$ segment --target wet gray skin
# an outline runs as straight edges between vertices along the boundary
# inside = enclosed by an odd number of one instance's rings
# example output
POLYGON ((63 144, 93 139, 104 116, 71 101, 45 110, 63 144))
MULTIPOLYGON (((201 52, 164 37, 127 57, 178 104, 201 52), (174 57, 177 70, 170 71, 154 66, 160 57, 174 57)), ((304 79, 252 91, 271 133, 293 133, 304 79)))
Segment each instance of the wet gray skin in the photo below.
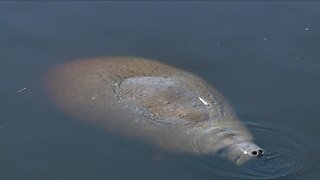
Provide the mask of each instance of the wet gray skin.
POLYGON ((151 144, 170 152, 194 154, 199 155, 220 155, 239 165, 263 154, 263 150, 253 142, 253 137, 247 129, 239 120, 228 103, 218 91, 200 78, 192 74, 161 63, 140 58, 115 57, 111 58, 100 58, 75 61, 57 66, 47 73, 44 79, 45 88, 51 98, 60 109, 79 120, 105 129, 106 131, 151 144))

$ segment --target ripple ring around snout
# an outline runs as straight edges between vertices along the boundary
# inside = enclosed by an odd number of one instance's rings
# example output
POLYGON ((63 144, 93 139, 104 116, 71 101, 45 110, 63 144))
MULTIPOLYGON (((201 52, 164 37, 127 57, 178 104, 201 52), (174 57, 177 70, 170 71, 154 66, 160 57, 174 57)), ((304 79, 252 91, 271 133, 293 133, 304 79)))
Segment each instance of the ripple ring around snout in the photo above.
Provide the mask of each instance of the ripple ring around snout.
POLYGON ((315 152, 311 147, 307 145, 296 135, 297 133, 290 131, 286 128, 274 127, 247 121, 243 121, 254 135, 257 141, 264 148, 266 153, 260 158, 240 167, 235 167, 228 163, 224 164, 216 163, 216 160, 202 158, 200 163, 201 169, 227 178, 248 179, 277 179, 286 177, 290 179, 290 177, 294 178, 302 176, 311 171, 317 164, 317 159, 313 156, 315 152))

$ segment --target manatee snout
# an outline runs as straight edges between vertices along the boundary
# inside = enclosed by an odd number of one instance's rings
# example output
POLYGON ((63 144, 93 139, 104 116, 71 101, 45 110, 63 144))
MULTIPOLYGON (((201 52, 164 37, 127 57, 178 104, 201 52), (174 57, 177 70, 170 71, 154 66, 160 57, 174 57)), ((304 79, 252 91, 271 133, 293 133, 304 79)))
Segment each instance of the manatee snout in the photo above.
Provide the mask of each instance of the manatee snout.
POLYGON ((249 161, 260 157, 264 154, 264 150, 260 147, 255 144, 254 142, 250 141, 246 141, 244 142, 236 143, 228 148, 228 158, 235 163, 235 164, 240 165, 244 164, 249 161))

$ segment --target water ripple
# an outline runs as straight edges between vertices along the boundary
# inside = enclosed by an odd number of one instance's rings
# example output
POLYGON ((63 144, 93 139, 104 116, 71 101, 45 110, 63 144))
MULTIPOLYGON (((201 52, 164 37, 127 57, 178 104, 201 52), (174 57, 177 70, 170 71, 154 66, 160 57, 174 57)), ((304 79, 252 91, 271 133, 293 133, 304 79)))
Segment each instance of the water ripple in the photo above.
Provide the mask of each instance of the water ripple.
POLYGON ((221 162, 217 163, 217 159, 213 160, 214 159, 202 158, 202 167, 211 172, 222 175, 226 177, 233 177, 239 179, 276 179, 286 177, 294 177, 301 176, 307 173, 315 166, 317 161, 313 155, 315 154, 311 148, 305 144, 294 135, 292 135, 297 133, 288 132, 286 128, 276 128, 246 121, 246 125, 254 135, 258 144, 263 147, 266 153, 260 158, 250 162, 247 164, 239 167, 226 162, 221 162))

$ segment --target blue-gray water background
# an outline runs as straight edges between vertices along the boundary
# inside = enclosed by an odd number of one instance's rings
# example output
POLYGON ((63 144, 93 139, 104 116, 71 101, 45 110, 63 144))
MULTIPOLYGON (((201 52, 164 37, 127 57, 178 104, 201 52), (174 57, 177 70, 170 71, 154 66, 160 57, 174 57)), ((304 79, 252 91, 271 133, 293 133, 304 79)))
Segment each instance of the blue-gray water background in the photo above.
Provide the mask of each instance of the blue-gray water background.
MULTIPOLYGON (((320 146, 320 30, 320 3, 312 2, 255 3, 251 2, 212 2, 176 2, 172 3, 162 2, 38 2, 0 2, 0 9, 0 130, 0 180, 7 180, 50 180, 113 179, 181 179, 185 180, 228 179, 228 177, 205 170, 195 164, 191 157, 168 154, 136 142, 114 137, 101 130, 90 127, 75 121, 58 110, 46 99, 41 83, 41 78, 46 71, 55 65, 78 58, 102 56, 135 56, 149 58, 173 65, 197 74, 219 89, 234 107, 239 116, 254 122, 289 130, 318 153, 320 146)), ((305 173, 285 179, 317 180, 320 176, 320 166, 315 166, 305 173)), ((310 155, 319 160, 319 153, 310 155)))

